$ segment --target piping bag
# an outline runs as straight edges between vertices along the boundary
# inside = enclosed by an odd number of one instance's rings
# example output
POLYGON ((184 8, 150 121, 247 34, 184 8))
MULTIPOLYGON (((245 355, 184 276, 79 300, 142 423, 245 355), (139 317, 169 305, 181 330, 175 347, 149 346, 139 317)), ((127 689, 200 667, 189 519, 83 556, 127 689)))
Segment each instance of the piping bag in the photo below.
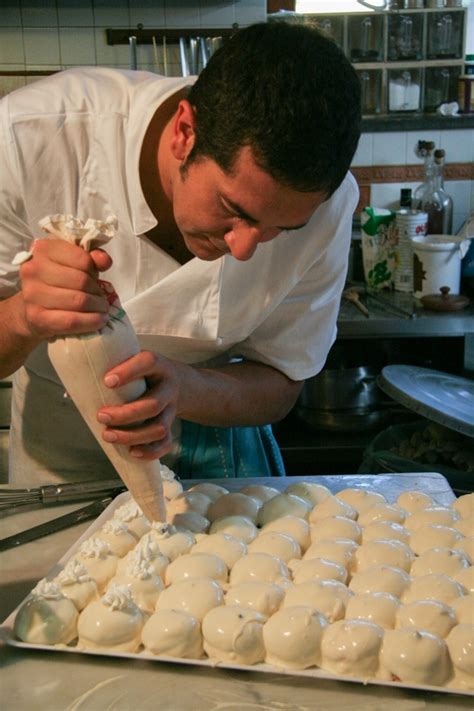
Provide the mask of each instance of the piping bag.
MULTIPOLYGON (((135 400, 146 391, 145 379, 136 380, 128 384, 111 389, 103 385, 103 376, 107 371, 140 351, 138 340, 132 325, 120 303, 119 298, 110 282, 98 280, 110 305, 109 320, 101 330, 87 334, 53 338, 48 344, 48 355, 67 392, 126 486, 149 521, 166 521, 166 516, 159 460, 139 461, 131 456, 127 446, 107 443, 101 437, 103 427, 96 419, 98 409, 103 406, 116 406, 135 400)), ((100 247, 112 239, 117 227, 117 220, 113 215, 104 221, 89 219, 85 223, 70 215, 57 214, 43 218, 38 224, 52 238, 65 240, 81 247, 87 251, 100 247)), ((19 253, 16 264, 26 259, 25 253, 19 253)))

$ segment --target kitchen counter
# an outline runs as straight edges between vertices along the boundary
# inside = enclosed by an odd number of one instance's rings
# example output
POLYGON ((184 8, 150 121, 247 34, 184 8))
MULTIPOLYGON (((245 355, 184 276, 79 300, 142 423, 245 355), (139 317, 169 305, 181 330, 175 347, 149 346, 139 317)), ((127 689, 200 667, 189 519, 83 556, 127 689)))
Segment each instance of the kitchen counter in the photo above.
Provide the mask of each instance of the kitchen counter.
MULTIPOLYGON (((281 674, 272 675, 135 660, 18 649, 0 643, 0 663, 3 667, 1 687, 2 707, 6 711, 29 711, 49 709, 56 711, 100 710, 104 709, 144 711, 158 708, 162 711, 201 711, 267 711, 271 709, 309 711, 349 708, 359 711, 413 711, 424 709, 472 709, 472 699, 465 696, 407 690, 388 687, 291 677, 281 674)), ((0 615, 3 620, 89 526, 87 522, 1 554, 0 615)), ((70 504, 3 515, 0 521, 0 536, 4 537, 84 505, 70 504)), ((442 491, 447 487, 438 474, 429 475, 436 490, 442 491)), ((380 486, 386 490, 394 479, 380 477, 380 486)), ((349 481, 340 477, 333 479, 339 483, 349 481)), ((409 487, 416 488, 412 479, 409 487)), ((225 482, 232 489, 232 482, 225 482)))

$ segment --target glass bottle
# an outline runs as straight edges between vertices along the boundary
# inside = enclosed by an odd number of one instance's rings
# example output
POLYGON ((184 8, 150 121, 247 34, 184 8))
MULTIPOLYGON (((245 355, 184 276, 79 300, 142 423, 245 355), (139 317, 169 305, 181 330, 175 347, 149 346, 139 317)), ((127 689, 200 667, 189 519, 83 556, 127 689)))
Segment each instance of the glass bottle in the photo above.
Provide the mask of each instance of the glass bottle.
POLYGON ((400 208, 406 208, 410 209, 412 206, 412 192, 411 188, 402 188, 400 192, 400 208))
POLYGON ((419 185, 414 191, 412 205, 416 209, 423 209, 422 206, 424 198, 424 194, 429 190, 431 190, 430 184, 434 170, 434 157, 435 143, 431 141, 418 141, 418 145, 416 151, 417 156, 424 159, 424 182, 419 185))
POLYGON ((451 234, 452 230, 453 206, 453 202, 451 198, 444 188, 443 171, 445 160, 445 150, 439 149, 434 151, 434 159, 432 175, 422 198, 422 209, 428 213, 428 234, 451 234))

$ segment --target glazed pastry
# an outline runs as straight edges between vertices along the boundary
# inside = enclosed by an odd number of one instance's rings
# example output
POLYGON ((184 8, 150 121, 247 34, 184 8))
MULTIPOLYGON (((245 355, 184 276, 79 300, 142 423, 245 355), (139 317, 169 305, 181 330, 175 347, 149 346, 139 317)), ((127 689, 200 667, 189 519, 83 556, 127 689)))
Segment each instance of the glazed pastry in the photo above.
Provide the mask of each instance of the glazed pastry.
POLYGON ((469 558, 471 565, 474 564, 474 536, 470 536, 462 538, 451 547, 455 550, 458 550, 465 554, 469 558))
POLYGON ((98 599, 99 595, 97 585, 95 581, 81 562, 74 558, 69 560, 65 567, 54 580, 59 586, 64 596, 71 600, 79 611, 85 608, 92 601, 98 599))
POLYGON ((95 537, 88 539, 81 544, 75 557, 86 569, 90 575, 96 582, 100 594, 104 590, 106 585, 116 572, 118 561, 118 557, 110 551, 108 544, 104 541, 95 537))
POLYGON ((212 502, 211 498, 202 492, 194 490, 195 491, 185 491, 179 494, 167 503, 166 509, 167 513, 167 521, 173 523, 173 518, 174 514, 185 513, 190 511, 194 511, 205 517, 212 502))
POLYGON ((452 508, 437 506, 431 506, 413 513, 407 517, 404 523, 405 527, 412 533, 422 527, 430 524, 434 524, 446 526, 452 526, 460 517, 457 511, 452 508))
POLYGON ((201 621, 210 609, 224 604, 224 593, 222 587, 217 581, 210 578, 191 578, 173 584, 162 592, 157 601, 156 606, 156 610, 173 609, 186 612, 201 621))
POLYGON ((454 599, 451 604, 451 606, 456 616, 457 623, 462 624, 467 623, 472 624, 474 620, 474 594, 470 593, 454 599))
POLYGON ((155 612, 146 622, 142 631, 142 642, 146 651, 158 656, 168 656, 180 658, 200 659, 203 655, 202 635, 199 621, 191 615, 183 611, 162 609, 155 612))
POLYGON ((351 540, 360 545, 362 538, 362 527, 355 521, 344 516, 333 516, 322 519, 315 524, 311 526, 310 533, 312 542, 323 540, 338 539, 342 539, 351 540))
POLYGON ((196 543, 191 550, 189 554, 202 553, 211 553, 222 559, 230 571, 234 565, 241 557, 247 553, 247 546, 243 541, 228 534, 224 533, 216 533, 214 534, 205 536, 196 543))
POLYGON ((143 613, 153 613, 156 603, 161 592, 164 588, 164 584, 160 576, 156 574, 146 561, 142 560, 131 560, 123 572, 114 576, 110 582, 107 590, 116 585, 123 586, 129 589, 133 600, 138 606, 143 613))
POLYGON ((204 494, 211 499, 212 503, 220 497, 230 492, 225 488, 211 482, 199 482, 198 484, 194 485, 187 490, 190 492, 199 492, 204 494))
POLYGON ((465 567, 452 574, 454 580, 462 585, 466 593, 474 593, 474 566, 468 566, 470 567, 465 567))
POLYGON ((133 499, 128 502, 117 509, 114 513, 114 518, 126 524, 130 533, 135 536, 137 540, 147 533, 151 528, 150 523, 136 502, 133 499))
POLYGON ((437 600, 451 606, 455 599, 464 594, 464 589, 462 585, 449 576, 442 574, 428 574, 428 575, 412 578, 409 586, 404 592, 401 599, 404 604, 426 599, 437 600))
POLYGON ((416 491, 410 491, 404 492, 398 496, 396 502, 399 506, 410 514, 427 508, 435 505, 435 503, 430 496, 423 492, 414 490, 416 491))
POLYGON ((448 652, 446 644, 440 637, 425 631, 407 628, 407 629, 386 630, 380 654, 381 677, 410 684, 444 685, 450 674, 450 665, 448 652))
POLYGON ((331 495, 331 491, 325 486, 320 484, 307 482, 295 482, 286 487, 286 493, 292 494, 304 499, 313 507, 315 506, 331 495))
POLYGON ((360 619, 341 620, 328 626, 324 632, 321 647, 322 656, 321 668, 334 674, 360 677, 365 680, 375 677, 379 666, 379 653, 384 636, 384 631, 382 627, 369 621, 360 619))
POLYGON ((354 541, 342 539, 334 539, 332 540, 322 540, 312 543, 306 552, 303 559, 305 561, 314 558, 322 558, 333 561, 347 568, 351 566, 353 558, 358 547, 354 541))
POLYGON ((376 504, 386 502, 385 496, 377 492, 371 492, 361 488, 346 488, 336 493, 336 497, 348 504, 357 511, 358 515, 359 514, 376 504))
POLYGON ((260 613, 268 618, 276 612, 280 607, 283 601, 285 594, 284 589, 274 583, 258 582, 245 582, 230 587, 225 596, 225 604, 252 609, 260 613))
POLYGON ((332 579, 343 583, 347 583, 348 575, 346 567, 333 561, 322 558, 314 558, 306 560, 295 560, 289 565, 294 583, 298 584, 312 580, 328 580, 332 579))
POLYGON ((183 491, 183 488, 180 482, 175 477, 175 473, 168 467, 161 462, 160 463, 160 474, 162 482, 163 490, 163 494, 166 500, 171 500, 183 491))
POLYGON ((64 595, 57 583, 41 580, 31 592, 17 612, 14 623, 14 633, 16 638, 26 643, 40 645, 51 645, 62 644, 67 645, 77 637, 77 624, 79 613, 74 603, 64 595))
POLYGON ((386 592, 398 598, 401 597, 410 584, 410 576, 403 570, 393 567, 385 565, 377 565, 363 571, 354 575, 349 584, 349 589, 358 594, 368 592, 386 592))
POLYGON ((161 553, 158 544, 151 540, 146 534, 134 548, 123 558, 118 561, 116 575, 122 574, 126 569, 130 563, 144 561, 148 567, 150 567, 154 573, 164 579, 164 573, 170 562, 168 558, 161 553))
POLYGON ((374 540, 397 540, 407 545, 410 545, 410 535, 407 529, 403 526, 397 523, 389 521, 376 521, 364 527, 362 533, 362 543, 367 543, 374 540))
POLYGON ((311 511, 311 505, 306 500, 293 494, 283 493, 272 498, 263 504, 259 512, 258 519, 258 525, 264 527, 269 523, 284 516, 289 515, 306 519, 311 511))
POLYGON ((327 621, 323 615, 319 613, 313 608, 307 606, 284 607, 268 619, 263 628, 263 638, 266 652, 265 661, 269 664, 287 669, 304 669, 314 666, 319 666, 321 661, 321 641, 327 621))
POLYGON ((227 582, 228 576, 228 570, 223 560, 214 554, 206 553, 195 553, 182 555, 169 564, 165 572, 165 582, 167 586, 180 581, 192 578, 200 578, 205 577, 214 579, 222 584, 227 582))
POLYGON ((188 531, 194 534, 201 534, 206 532, 209 530, 210 524, 209 520, 196 511, 189 511, 181 513, 176 513, 170 518, 170 522, 176 527, 177 531, 188 531))
POLYGON ((295 585, 289 588, 286 593, 283 603, 283 607, 306 606, 313 608, 323 615, 330 623, 343 618, 345 614, 346 607, 352 594, 344 584, 335 580, 313 580, 307 582, 295 585))
POLYGON ((250 519, 254 523, 256 523, 259 510, 262 505, 261 500, 237 492, 226 494, 220 497, 214 502, 210 506, 207 513, 207 518, 212 522, 224 517, 231 516, 243 516, 250 519))
POLYGON ((470 493, 461 496, 454 501, 451 506, 457 511, 462 519, 474 518, 474 493, 470 493))
POLYGON ((121 558, 125 556, 136 544, 136 538, 129 530, 127 525, 122 521, 116 518, 112 518, 105 523, 95 534, 97 538, 107 543, 112 553, 121 558))
POLYGON ((282 560, 266 553, 252 553, 243 557, 236 562, 229 576, 230 585, 234 585, 245 582, 269 582, 278 584, 284 587, 288 585, 290 576, 288 568, 282 560))
POLYGON ((391 505, 387 503, 376 503, 375 505, 359 513, 358 522, 362 527, 378 521, 391 521, 399 524, 403 523, 406 517, 406 513, 402 508, 397 505, 391 505))
POLYGON ((469 561, 465 555, 459 551, 452 550, 447 548, 432 548, 414 559, 410 571, 410 576, 415 577, 437 573, 448 575, 452 577, 464 569, 469 567, 469 561))
POLYGON ((261 533, 253 542, 248 545, 248 553, 262 552, 275 556, 287 563, 291 560, 301 558, 301 549, 297 541, 288 534, 275 532, 261 533))
POLYGON ((342 516, 356 521, 358 515, 356 509, 340 498, 331 495, 315 506, 309 514, 309 522, 313 524, 325 518, 337 516, 342 516))
POLYGON ((280 491, 276 488, 264 485, 250 485, 240 489, 240 493, 250 496, 259 500, 262 504, 274 497, 280 494, 280 491))
POLYGON ((115 585, 110 587, 100 600, 91 603, 79 615, 78 626, 78 649, 103 650, 121 652, 137 652, 141 642, 141 632, 143 625, 143 617, 137 605, 133 602, 130 591, 127 587, 115 585))
POLYGON ((255 525, 249 518, 242 516, 228 516, 217 520, 212 523, 209 532, 210 534, 219 533, 227 533, 241 540, 245 543, 248 544, 256 538, 258 533, 257 527, 255 525))
POLYGON ((310 533, 310 527, 308 523, 305 519, 291 515, 286 515, 272 521, 264 526, 261 531, 260 535, 273 531, 287 534, 293 537, 298 542, 303 553, 307 550, 311 542, 310 533))
POLYGON ((410 546, 413 551, 418 557, 434 547, 450 548, 454 548, 463 538, 462 534, 454 528, 435 524, 429 524, 419 528, 411 534, 410 541, 410 546))
POLYGON ((354 551, 353 568, 354 572, 362 572, 375 566, 380 565, 386 565, 400 569, 409 572, 412 564, 413 556, 409 547, 405 544, 397 540, 381 540, 365 543, 354 551))
POLYGON ((385 592, 375 592, 353 595, 348 601, 345 613, 345 619, 360 619, 368 621, 378 625, 384 629, 391 629, 395 627, 396 616, 400 606, 399 599, 385 592))
POLYGON ((474 624, 460 624, 453 627, 446 639, 446 641, 454 671, 454 677, 450 685, 455 688, 474 689, 474 624))
POLYGON ((440 637, 445 638, 456 623, 456 618, 454 610, 446 604, 436 600, 420 600, 400 606, 397 616, 396 628, 412 628, 424 630, 440 637))
POLYGON ((450 525, 461 533, 464 537, 470 537, 474 536, 474 517, 470 518, 464 518, 457 520, 450 525))
POLYGON ((266 618, 259 613, 248 608, 227 605, 212 609, 205 616, 202 623, 202 631, 204 642, 204 649, 208 656, 213 660, 244 665, 251 665, 263 661, 265 654, 263 642, 263 624, 266 618))
POLYGON ((157 523, 152 525, 150 533, 145 536, 157 544, 162 554, 166 556, 171 562, 180 556, 188 553, 195 543, 195 538, 191 531, 177 531, 174 526, 167 523, 157 523))

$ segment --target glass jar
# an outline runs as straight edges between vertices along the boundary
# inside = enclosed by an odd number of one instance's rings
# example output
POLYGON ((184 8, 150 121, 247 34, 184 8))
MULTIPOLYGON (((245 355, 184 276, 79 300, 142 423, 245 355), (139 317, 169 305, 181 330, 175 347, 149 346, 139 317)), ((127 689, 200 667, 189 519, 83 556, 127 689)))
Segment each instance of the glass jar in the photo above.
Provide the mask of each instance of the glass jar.
POLYGON ((381 113, 382 70, 362 70, 357 72, 361 85, 361 99, 362 115, 372 115, 381 113))
POLYGON ((430 13, 428 17, 427 59, 437 59, 460 58, 463 56, 463 34, 464 12, 451 11, 451 12, 430 13))
POLYGON ((348 50, 351 61, 356 62, 375 62, 383 60, 383 18, 382 14, 375 14, 371 15, 358 15, 350 16, 348 25, 349 45, 348 50))
POLYGON ((398 69, 388 71, 388 112, 415 112, 421 109, 421 69, 398 69))
POLYGON ((422 59, 423 53, 423 31, 424 13, 412 13, 410 14, 394 14, 388 16, 388 57, 389 61, 395 61, 418 60, 422 59))
POLYGON ((424 111, 429 112, 435 112, 438 107, 442 104, 452 102, 458 100, 458 80, 461 74, 461 67, 429 67, 425 69, 425 81, 423 103, 424 111))

